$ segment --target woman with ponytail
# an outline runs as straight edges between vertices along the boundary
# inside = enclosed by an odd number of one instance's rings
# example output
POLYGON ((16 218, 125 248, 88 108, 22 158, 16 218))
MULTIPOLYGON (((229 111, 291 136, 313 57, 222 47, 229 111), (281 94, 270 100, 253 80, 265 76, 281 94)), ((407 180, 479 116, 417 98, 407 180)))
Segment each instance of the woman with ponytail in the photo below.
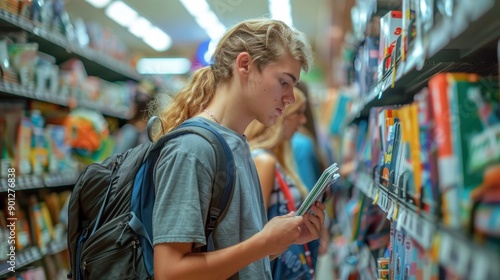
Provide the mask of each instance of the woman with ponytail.
MULTIPOLYGON (((296 170, 291 145, 291 139, 301 125, 305 124, 307 120, 305 113, 307 104, 305 94, 299 89, 295 87, 294 92, 295 103, 286 107, 282 117, 278 119, 274 126, 266 126, 257 121, 253 121, 248 127, 245 133, 249 142, 258 173, 267 210, 267 216, 269 220, 275 217, 283 215, 298 208, 307 195, 308 189, 302 182, 296 170)), ((273 279, 301 280, 314 279, 314 270, 316 265, 319 243, 318 239, 305 244, 293 244, 278 257, 271 262, 273 279)))
POLYGON ((156 196, 153 214, 154 279, 272 279, 270 260, 281 254, 292 244, 303 244, 318 238, 324 221, 324 205, 319 203, 311 208, 312 212, 300 217, 294 217, 293 213, 279 216, 267 221, 266 208, 257 172, 244 131, 254 119, 267 126, 273 126, 284 112, 286 107, 296 101, 292 90, 299 81, 301 70, 307 71, 312 61, 311 48, 303 33, 289 27, 281 21, 262 19, 244 21, 229 29, 221 39, 214 53, 211 66, 196 70, 187 86, 174 96, 170 104, 158 112, 163 124, 163 131, 156 135, 156 139, 190 119, 197 119, 207 123, 219 132, 230 146, 235 162, 235 188, 225 216, 219 223, 212 236, 214 250, 200 253, 198 249, 205 244, 204 219, 207 215, 210 201, 212 185, 215 175, 215 153, 209 143, 198 135, 190 134, 183 135, 169 141, 162 150, 155 172, 156 196))

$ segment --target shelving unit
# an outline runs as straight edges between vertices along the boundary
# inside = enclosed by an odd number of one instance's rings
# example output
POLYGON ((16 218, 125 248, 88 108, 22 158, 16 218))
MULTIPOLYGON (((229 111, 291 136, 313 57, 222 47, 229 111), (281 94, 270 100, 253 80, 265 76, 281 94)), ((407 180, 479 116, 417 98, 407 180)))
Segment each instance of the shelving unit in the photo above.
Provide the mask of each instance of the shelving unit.
MULTIPOLYGON (((465 0, 446 2, 454 4, 452 16, 448 17, 434 11, 435 20, 432 29, 408 46, 406 57, 396 58, 399 52, 399 43, 392 51, 391 61, 396 64, 359 99, 352 104, 349 114, 343 120, 344 127, 353 134, 342 138, 355 148, 357 154, 349 155, 358 160, 359 169, 352 176, 354 189, 350 207, 361 207, 351 211, 355 221, 370 228, 368 234, 361 233, 354 237, 373 247, 373 258, 389 259, 389 269, 392 279, 437 277, 481 280, 500 279, 500 250, 495 229, 484 229, 475 224, 477 216, 466 216, 475 220, 466 227, 460 222, 452 223, 448 221, 449 210, 443 204, 458 203, 463 218, 466 214, 465 202, 449 200, 427 194, 420 203, 413 203, 411 191, 404 186, 386 186, 382 184, 385 176, 403 169, 405 164, 412 180, 415 175, 415 188, 425 186, 429 192, 430 184, 444 184, 441 167, 448 162, 438 161, 443 158, 434 147, 446 131, 438 131, 435 124, 440 113, 439 105, 451 103, 453 96, 436 101, 435 96, 414 100, 415 94, 426 97, 440 92, 434 88, 426 92, 422 89, 428 86, 429 80, 439 73, 458 72, 475 73, 485 84, 496 80, 499 72, 500 0, 465 0), (380 243, 372 242, 370 234, 380 238, 380 243), (375 230, 374 222, 377 230, 389 224, 388 232, 375 230), (396 138, 402 135, 401 129, 405 132, 406 139, 396 138), (370 109, 377 107, 381 110, 376 113, 370 109), (410 117, 405 109, 413 110, 410 117), (400 107, 412 103, 411 107, 400 107), (401 142, 405 145, 401 151, 401 142)), ((372 45, 360 45, 348 50, 358 54, 359 60, 353 60, 352 70, 354 83, 359 81, 362 89, 365 81, 363 74, 372 75, 375 64, 372 59, 367 65, 356 65, 368 60, 368 51, 376 52, 372 45)), ((457 143, 465 135, 462 130, 460 135, 452 135, 453 160, 465 158, 464 153, 470 152, 469 147, 459 147, 457 143)), ((388 46, 391 42, 383 41, 383 36, 404 28, 394 12, 391 16, 390 29, 381 35, 381 41, 388 46)), ((453 119, 465 109, 461 107, 457 111, 448 112, 444 119, 456 126, 462 125, 467 126, 453 119)), ((449 167, 447 175, 461 176, 465 171, 449 167)), ((498 156, 488 162, 488 166, 498 164, 498 156)), ((432 190, 442 195, 443 189, 433 185, 432 190)), ((417 18, 422 2, 415 1, 417 18)), ((400 5, 383 12, 395 10, 402 10, 400 5)), ((424 1, 429 5, 436 5, 435 1, 424 1)), ((404 176, 393 180, 397 182, 405 180, 404 176)), ((381 273, 386 268, 377 267, 377 272, 381 273)), ((491 201, 489 205, 497 206, 497 201, 491 201)), ((476 171, 478 178, 484 169, 476 171)), ((485 126, 483 131, 489 131, 490 126, 485 126)), ((377 57, 370 52, 369 59, 377 57)), ((468 198, 460 192, 464 201, 468 198)), ((481 218, 489 219, 488 213, 481 218)), ((491 126, 499 124, 495 120, 491 126)), ((472 112, 480 111, 474 107, 472 112)), ((393 184, 390 178, 388 184, 393 184)))
POLYGON ((500 255, 495 250, 471 240, 471 238, 462 233, 450 230, 441 225, 437 218, 429 214, 417 210, 415 206, 398 197, 393 193, 389 192, 387 188, 375 182, 367 172, 359 172, 355 175, 356 179, 355 186, 375 203, 387 214, 387 218, 396 224, 396 228, 403 229, 426 250, 430 250, 434 242, 438 242, 439 250, 439 263, 445 267, 452 270, 460 277, 464 279, 471 279, 484 280, 493 279, 500 274, 500 255))
POLYGON ((395 69, 388 71, 381 81, 374 85, 366 96, 354 104, 350 114, 346 119, 345 124, 349 124, 368 117, 370 108, 380 106, 404 104, 411 102, 415 93, 425 85, 431 76, 439 72, 473 72, 485 75, 498 73, 498 61, 496 53, 496 43, 494 39, 500 37, 500 22, 497 17, 500 12, 500 2, 493 0, 464 0, 455 2, 456 7, 452 17, 446 18, 436 24, 429 34, 425 35, 422 46, 410 49, 405 61, 399 61, 395 69))
POLYGON ((0 92, 3 93, 21 97, 30 99, 37 100, 68 107, 77 106, 95 110, 101 112, 102 114, 123 119, 127 119, 130 118, 130 112, 127 110, 121 110, 103 106, 92 102, 87 100, 70 100, 70 97, 66 96, 62 96, 50 94, 42 92, 35 92, 34 90, 25 88, 21 85, 13 83, 3 82, 0 81, 0 92))
POLYGON ((40 27, 31 21, 4 10, 0 10, 0 27, 5 28, 18 29, 26 31, 30 34, 29 40, 39 44, 39 49, 44 52, 55 57, 58 64, 71 58, 76 57, 82 60, 87 72, 91 75, 98 76, 105 80, 111 81, 126 80, 130 80, 141 81, 141 75, 125 62, 112 58, 107 54, 94 50, 88 47, 82 47, 75 42, 69 40, 63 35, 40 27))
MULTIPOLYGON (((74 58, 81 60, 88 75, 98 77, 103 80, 111 82, 124 81, 141 81, 143 77, 130 65, 124 60, 114 58, 109 54, 93 49, 88 46, 81 47, 76 40, 69 39, 65 35, 43 27, 28 19, 4 10, 0 8, 0 28, 3 32, 18 31, 24 31, 27 35, 27 41, 37 43, 39 51, 54 57, 57 65, 74 58)), ((131 118, 129 108, 121 108, 108 104, 102 104, 89 100, 81 100, 69 95, 61 95, 36 91, 36 89, 15 83, 0 80, 0 94, 5 100, 16 99, 37 100, 72 108, 77 106, 94 110, 108 116, 124 120, 131 118)), ((10 265, 4 256, 0 256, 0 279, 10 276, 18 275, 21 271, 26 270, 33 265, 39 265, 45 256, 59 254, 67 249, 66 239, 59 236, 41 248, 35 245, 15 251, 15 267, 16 273, 12 274, 9 270, 10 265)), ((80 175, 81 169, 74 169, 56 174, 28 175, 16 174, 15 191, 20 192, 28 190, 32 192, 43 191, 54 188, 69 187, 74 185, 80 175)), ((0 178, 0 195, 7 197, 8 185, 8 178, 0 178)))
MULTIPOLYGON (((16 271, 17 271, 28 265, 33 263, 42 259, 43 255, 41 251, 38 247, 30 247, 17 252, 16 253, 16 263, 15 267, 16 271)), ((4 276, 10 273, 9 268, 11 267, 9 263, 6 261, 2 261, 0 265, 0 277, 4 276)))
MULTIPOLYGON (((56 174, 34 175, 21 175, 16 178, 16 185, 15 190, 18 191, 34 189, 49 188, 68 186, 73 185, 76 181, 80 173, 76 171, 71 172, 67 172, 63 174, 56 174)), ((8 189, 8 183, 7 178, 2 178, 0 181, 0 193, 5 193, 8 189)))
MULTIPOLYGON (((64 238, 64 242, 52 242, 43 250, 37 247, 32 247, 26 248, 20 251, 16 252, 16 263, 15 268, 16 272, 23 270, 23 268, 40 260, 47 255, 53 255, 61 252, 67 249, 66 241, 64 238)), ((2 261, 0 264, 0 278, 7 275, 12 272, 9 271, 10 264, 6 261, 2 261)))

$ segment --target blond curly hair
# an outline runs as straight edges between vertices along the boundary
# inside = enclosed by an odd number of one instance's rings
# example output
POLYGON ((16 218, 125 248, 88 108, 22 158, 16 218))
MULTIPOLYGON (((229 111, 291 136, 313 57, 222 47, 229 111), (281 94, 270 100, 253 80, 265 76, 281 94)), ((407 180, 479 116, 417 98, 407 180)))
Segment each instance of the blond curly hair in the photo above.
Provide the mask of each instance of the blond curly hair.
POLYGON ((236 25, 226 32, 218 44, 213 56, 213 62, 211 66, 201 68, 194 72, 189 83, 173 97, 168 106, 163 106, 157 114, 161 119, 164 130, 156 135, 155 139, 177 127, 186 120, 200 113, 212 101, 217 86, 220 82, 229 80, 233 76, 232 69, 238 55, 243 52, 248 52, 260 71, 269 64, 276 62, 288 55, 299 61, 303 70, 307 72, 312 62, 312 52, 311 47, 303 33, 291 28, 281 21, 266 19, 255 19, 244 21, 236 25))

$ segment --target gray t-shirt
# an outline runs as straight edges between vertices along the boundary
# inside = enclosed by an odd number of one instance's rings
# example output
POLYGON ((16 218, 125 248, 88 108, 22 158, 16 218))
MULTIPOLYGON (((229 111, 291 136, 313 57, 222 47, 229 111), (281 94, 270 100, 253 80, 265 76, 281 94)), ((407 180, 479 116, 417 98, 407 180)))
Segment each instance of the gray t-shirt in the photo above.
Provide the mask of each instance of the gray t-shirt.
MULTIPOLYGON (((155 177, 156 187, 156 196, 153 214, 153 244, 172 242, 195 243, 197 247, 205 245, 204 228, 211 196, 212 183, 215 172, 215 153, 208 141, 195 134, 185 134, 169 141, 162 150, 157 165, 155 177)), ((245 240, 261 230, 267 221, 263 198, 258 176, 246 138, 227 128, 201 118, 197 118, 216 128, 227 142, 232 150, 236 167, 235 176, 235 189, 226 215, 220 222, 213 234, 214 250, 225 248, 245 240)), ((267 257, 251 264, 239 272, 239 279, 271 279, 270 261, 267 257)))

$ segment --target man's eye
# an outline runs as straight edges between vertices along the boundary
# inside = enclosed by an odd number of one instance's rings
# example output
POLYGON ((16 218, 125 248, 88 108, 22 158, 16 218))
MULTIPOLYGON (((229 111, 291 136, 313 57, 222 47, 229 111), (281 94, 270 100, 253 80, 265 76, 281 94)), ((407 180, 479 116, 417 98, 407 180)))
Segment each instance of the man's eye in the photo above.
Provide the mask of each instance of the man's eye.
POLYGON ((286 84, 287 86, 287 82, 283 80, 280 80, 281 85, 285 86, 286 84))

